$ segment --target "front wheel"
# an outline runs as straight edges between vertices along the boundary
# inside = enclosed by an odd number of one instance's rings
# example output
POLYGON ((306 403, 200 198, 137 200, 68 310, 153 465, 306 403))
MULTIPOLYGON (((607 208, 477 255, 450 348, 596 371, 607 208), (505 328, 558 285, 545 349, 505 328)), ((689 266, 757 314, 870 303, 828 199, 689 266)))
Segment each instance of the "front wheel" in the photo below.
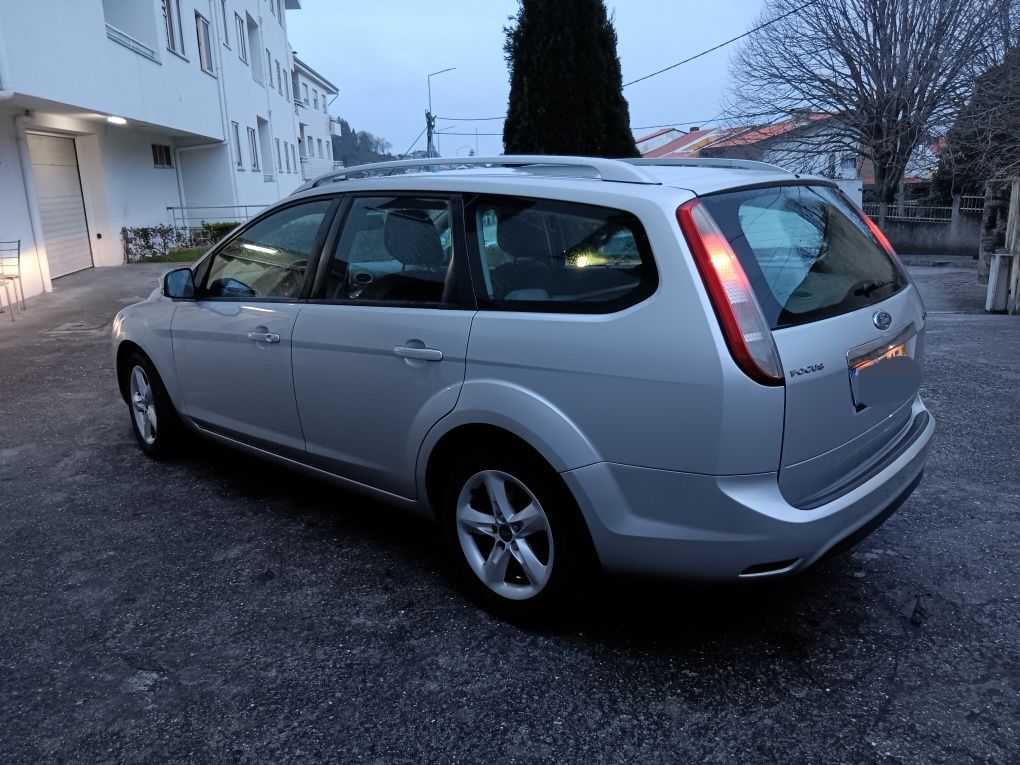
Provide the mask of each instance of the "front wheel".
POLYGON ((125 367, 127 398, 133 432, 141 448, 149 457, 160 458, 170 455, 179 445, 181 434, 180 421, 160 377, 149 359, 140 353, 134 353, 125 367))
POLYGON ((592 593, 599 577, 588 533, 574 499, 553 470, 536 458, 506 450, 491 450, 465 458, 451 476, 446 495, 444 521, 460 578, 478 601, 500 615, 512 618, 545 618, 561 613, 566 605, 579 603, 578 596, 592 593))

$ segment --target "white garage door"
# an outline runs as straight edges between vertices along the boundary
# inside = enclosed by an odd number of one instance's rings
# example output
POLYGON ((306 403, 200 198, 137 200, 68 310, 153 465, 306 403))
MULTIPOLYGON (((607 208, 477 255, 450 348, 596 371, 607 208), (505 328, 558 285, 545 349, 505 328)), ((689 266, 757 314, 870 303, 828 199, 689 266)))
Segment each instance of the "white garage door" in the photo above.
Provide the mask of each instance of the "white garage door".
POLYGON ((74 140, 69 138, 32 134, 27 134, 38 205, 50 274, 54 278, 93 266, 74 140))

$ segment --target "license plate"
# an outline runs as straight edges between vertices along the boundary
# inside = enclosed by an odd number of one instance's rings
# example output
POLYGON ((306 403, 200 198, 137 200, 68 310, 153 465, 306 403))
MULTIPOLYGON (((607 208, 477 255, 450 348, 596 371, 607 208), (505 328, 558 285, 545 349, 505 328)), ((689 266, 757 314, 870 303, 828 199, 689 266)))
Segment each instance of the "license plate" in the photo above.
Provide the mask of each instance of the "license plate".
POLYGON ((882 405, 899 403, 915 393, 920 381, 919 369, 909 355, 907 342, 888 349, 880 355, 860 360, 852 365, 850 371, 852 395, 856 409, 860 411, 870 405, 882 405))
POLYGON ((852 368, 852 372, 855 377, 861 370, 877 364, 887 359, 896 357, 909 356, 908 351, 907 344, 903 343, 892 348, 887 351, 880 356, 855 363, 852 368))

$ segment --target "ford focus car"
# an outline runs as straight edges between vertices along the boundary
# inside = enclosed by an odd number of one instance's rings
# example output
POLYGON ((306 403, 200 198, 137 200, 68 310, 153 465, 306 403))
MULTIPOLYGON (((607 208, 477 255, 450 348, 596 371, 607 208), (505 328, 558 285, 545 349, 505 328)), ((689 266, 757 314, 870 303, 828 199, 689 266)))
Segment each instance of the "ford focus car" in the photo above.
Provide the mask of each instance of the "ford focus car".
POLYGON ((443 526, 462 581, 484 604, 512 615, 544 612, 591 586, 598 571, 724 581, 789 575, 862 538, 906 500, 921 478, 935 424, 918 396, 926 316, 921 298, 880 230, 829 180, 796 176, 766 164, 723 160, 612 160, 560 157, 499 157, 439 166, 440 160, 403 161, 343 170, 317 179, 236 229, 192 267, 171 271, 149 299, 120 311, 112 328, 118 380, 139 445, 149 456, 166 456, 188 430, 432 518, 443 526))

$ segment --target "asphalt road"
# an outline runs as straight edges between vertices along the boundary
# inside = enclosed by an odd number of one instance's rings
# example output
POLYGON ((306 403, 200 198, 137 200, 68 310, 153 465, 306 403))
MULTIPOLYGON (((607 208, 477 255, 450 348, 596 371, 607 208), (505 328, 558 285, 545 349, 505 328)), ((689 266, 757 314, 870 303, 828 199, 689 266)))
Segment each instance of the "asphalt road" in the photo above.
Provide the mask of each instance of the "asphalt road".
POLYGON ((930 311, 925 398, 940 425, 925 481, 895 516, 857 549, 779 586, 700 588, 621 581, 581 622, 553 632, 529 631, 494 620, 464 599, 451 580, 435 528, 386 508, 206 444, 172 465, 150 461, 136 448, 112 376, 107 326, 118 307, 149 292, 160 267, 128 266, 67 276, 13 325, 0 313, 0 763, 149 761, 238 762, 776 762, 919 763, 1020 762, 1020 383, 1020 318, 985 315, 971 269, 915 268, 930 311))

